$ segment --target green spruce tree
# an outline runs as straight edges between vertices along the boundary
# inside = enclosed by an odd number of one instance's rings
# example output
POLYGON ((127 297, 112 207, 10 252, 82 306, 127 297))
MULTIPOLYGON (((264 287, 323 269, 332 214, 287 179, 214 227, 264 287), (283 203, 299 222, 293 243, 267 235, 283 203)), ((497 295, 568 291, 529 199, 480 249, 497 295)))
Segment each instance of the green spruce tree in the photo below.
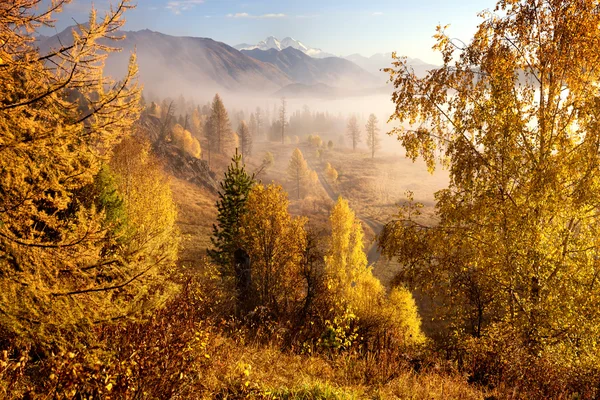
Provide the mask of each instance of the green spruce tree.
POLYGON ((211 239, 214 249, 208 251, 208 254, 216 264, 222 267, 223 272, 226 274, 232 273, 232 261, 234 251, 239 247, 240 239, 240 219, 245 210, 246 201, 251 188, 255 181, 255 176, 247 173, 241 161, 242 157, 238 153, 236 148, 236 152, 223 179, 220 183, 219 199, 217 203, 218 214, 217 219, 217 225, 213 225, 213 234, 211 239))

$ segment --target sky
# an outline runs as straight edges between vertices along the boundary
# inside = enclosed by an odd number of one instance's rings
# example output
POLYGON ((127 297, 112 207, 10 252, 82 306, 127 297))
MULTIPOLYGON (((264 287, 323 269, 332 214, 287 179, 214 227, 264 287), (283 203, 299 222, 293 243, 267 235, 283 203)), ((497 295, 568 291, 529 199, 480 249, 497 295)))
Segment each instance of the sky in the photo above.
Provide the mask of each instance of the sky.
MULTIPOLYGON (((399 54, 436 64, 441 64, 441 56, 431 50, 436 26, 450 24, 447 32, 453 38, 466 42, 472 37, 481 19, 477 16, 480 11, 494 8, 495 0, 463 0, 459 1, 435 0, 313 0, 137 0, 137 7, 125 14, 126 24, 124 29, 133 31, 147 29, 177 36, 207 37, 233 46, 242 43, 255 44, 269 36, 274 36, 280 39, 290 36, 308 45, 339 56, 345 56, 356 53, 366 56, 395 51, 399 54)), ((56 15, 57 22, 55 29, 42 31, 46 35, 61 31, 75 22, 85 22, 92 4, 102 13, 117 0, 73 0, 62 13, 56 15)))

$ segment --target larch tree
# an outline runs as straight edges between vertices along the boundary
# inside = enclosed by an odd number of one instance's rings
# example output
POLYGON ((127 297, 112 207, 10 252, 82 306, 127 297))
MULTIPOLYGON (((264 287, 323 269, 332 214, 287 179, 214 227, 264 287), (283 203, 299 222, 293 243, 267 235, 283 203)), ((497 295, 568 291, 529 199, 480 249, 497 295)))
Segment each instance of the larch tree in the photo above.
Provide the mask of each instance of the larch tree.
POLYGON ((598 75, 600 36, 600 12, 596 1, 547 0, 500 1, 495 10, 482 13, 483 19, 470 45, 457 49, 442 27, 438 27, 436 48, 444 56, 444 65, 420 80, 408 70, 405 60, 398 59, 389 71, 394 84, 395 120, 415 123, 419 128, 393 130, 411 158, 422 157, 433 170, 439 153, 450 172, 450 186, 436 194, 437 226, 427 226, 409 215, 411 207, 404 209, 398 221, 386 225, 381 241, 387 255, 396 256, 405 267, 400 276, 446 304, 443 316, 457 332, 484 339, 497 332, 511 332, 508 337, 535 357, 553 356, 565 366, 580 369, 597 363, 597 340, 600 334, 600 293, 597 289, 600 266, 598 205, 600 201, 598 75))
POLYGON ((292 218, 288 211, 288 202, 287 194, 280 185, 271 184, 267 186, 259 185, 254 186, 250 192, 246 204, 246 211, 241 221, 241 235, 244 248, 250 257, 252 282, 256 295, 255 304, 268 307, 277 317, 290 317, 305 297, 305 290, 300 269, 306 245, 305 218, 292 218))
POLYGON ((308 176, 309 170, 307 163, 300 149, 296 148, 293 152, 287 170, 288 178, 295 184, 297 193, 297 199, 301 199, 301 190, 308 176))
POLYGON ((332 183, 336 183, 338 178, 338 173, 336 169, 332 167, 330 163, 328 162, 326 164, 325 171, 325 175, 326 175, 328 180, 332 183))
POLYGON ((211 153, 224 154, 229 148, 234 140, 230 122, 227 111, 219 94, 216 94, 211 105, 210 113, 206 125, 206 134, 208 142, 209 162, 210 162, 211 153))
POLYGON ((371 153, 373 159, 374 157, 375 151, 380 148, 380 143, 378 121, 377 117, 373 114, 370 114, 367 123, 365 127, 367 135, 367 145, 371 153))
POLYGON ((372 271, 368 264, 367 256, 364 251, 364 245, 363 241, 364 233, 360 222, 350 208, 347 201, 341 197, 339 197, 330 214, 331 236, 329 247, 325 259, 325 273, 328 280, 328 287, 339 304, 348 306, 355 312, 363 316, 375 311, 376 307, 381 304, 385 292, 380 282, 372 275, 372 271))
POLYGON ((253 138, 249 128, 245 121, 241 121, 240 125, 239 125, 237 133, 239 138, 239 142, 241 149, 242 162, 245 162, 245 157, 251 155, 253 142, 253 138))
POLYGON ((173 127, 171 135, 173 144, 174 144, 187 155, 197 158, 201 158, 201 148, 200 144, 198 140, 192 136, 191 132, 185 129, 181 125, 177 124, 173 127))
POLYGON ((285 142, 285 130, 288 123, 287 120, 287 102, 284 96, 282 99, 281 97, 281 105, 279 111, 279 120, 281 132, 281 143, 284 144, 285 142))
MULTIPOLYGON (((117 82, 103 75, 103 60, 116 49, 110 45, 120 38, 118 33, 124 22, 121 15, 132 6, 129 1, 121 1, 99 23, 93 9, 88 22, 74 27, 72 39, 42 55, 39 51, 32 33, 42 25, 51 26, 53 12, 68 2, 54 1, 38 15, 36 0, 16 0, 0 5, 0 158, 0 184, 0 323, 4 329, 26 338, 58 344, 60 332, 82 332, 76 327, 136 315, 156 304, 154 300, 164 277, 159 269, 172 261, 173 254, 169 249, 161 261, 152 250, 134 243, 144 233, 135 228, 130 237, 117 234, 118 214, 132 218, 132 204, 123 190, 102 167, 107 161, 115 144, 132 131, 134 123, 140 116, 140 91, 136 83, 137 68, 132 54, 126 75, 117 82)), ((166 242, 157 236, 154 249, 175 240, 175 234, 166 242)))

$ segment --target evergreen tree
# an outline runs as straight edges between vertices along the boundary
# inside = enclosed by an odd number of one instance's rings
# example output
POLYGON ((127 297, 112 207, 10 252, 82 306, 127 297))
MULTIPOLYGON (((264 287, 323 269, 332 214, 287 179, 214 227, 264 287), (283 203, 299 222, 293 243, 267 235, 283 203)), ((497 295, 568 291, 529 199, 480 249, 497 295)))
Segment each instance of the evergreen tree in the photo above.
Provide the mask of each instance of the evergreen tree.
POLYGON ((217 221, 219 225, 213 225, 213 234, 210 240, 215 248, 208 251, 208 255, 212 258, 214 262, 222 267, 225 274, 232 274, 232 261, 234 252, 240 245, 240 221, 245 209, 246 201, 249 193, 255 181, 254 174, 249 175, 241 162, 241 155, 236 152, 232 159, 224 178, 220 183, 219 199, 216 204, 218 211, 217 221))

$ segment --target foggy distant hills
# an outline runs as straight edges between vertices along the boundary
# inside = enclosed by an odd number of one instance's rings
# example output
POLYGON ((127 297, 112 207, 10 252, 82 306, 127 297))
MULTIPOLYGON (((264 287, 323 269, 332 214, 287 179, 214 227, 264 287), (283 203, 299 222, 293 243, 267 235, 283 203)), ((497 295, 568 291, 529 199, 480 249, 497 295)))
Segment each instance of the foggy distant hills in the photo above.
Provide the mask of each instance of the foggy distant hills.
POLYGON ((295 83, 310 85, 321 83, 332 87, 345 88, 362 87, 360 88, 383 86, 386 81, 377 78, 352 62, 342 58, 333 57, 323 58, 312 58, 301 51, 291 47, 287 47, 279 51, 274 49, 264 50, 241 50, 242 53, 262 62, 275 66, 295 83))
MULTIPOLYGON (((355 54, 345 57, 345 59, 351 61, 365 70, 377 76, 386 75, 381 69, 392 67, 392 53, 379 53, 370 57, 366 57, 359 54, 355 54)), ((408 58, 407 61, 408 66, 412 68, 417 76, 421 77, 425 76, 428 71, 437 67, 437 66, 427 63, 417 58, 408 58)))
MULTIPOLYGON (((106 74, 118 78, 125 75, 130 54, 135 50, 139 69, 139 78, 146 91, 159 96, 173 96, 177 95, 196 96, 219 91, 230 92, 241 92, 266 95, 307 96, 314 95, 318 97, 344 96, 350 93, 380 92, 386 83, 386 77, 379 73, 377 77, 372 73, 377 71, 373 66, 380 61, 356 57, 349 59, 335 57, 315 58, 306 54, 308 47, 289 38, 282 50, 272 49, 262 50, 258 48, 240 51, 224 43, 207 38, 172 36, 148 30, 125 32, 125 40, 109 44, 122 48, 121 52, 111 54, 106 63, 106 74)), ((53 37, 39 37, 37 43, 42 53, 72 43, 72 28, 68 28, 53 37)), ((387 67, 391 59, 378 68, 387 67)))

